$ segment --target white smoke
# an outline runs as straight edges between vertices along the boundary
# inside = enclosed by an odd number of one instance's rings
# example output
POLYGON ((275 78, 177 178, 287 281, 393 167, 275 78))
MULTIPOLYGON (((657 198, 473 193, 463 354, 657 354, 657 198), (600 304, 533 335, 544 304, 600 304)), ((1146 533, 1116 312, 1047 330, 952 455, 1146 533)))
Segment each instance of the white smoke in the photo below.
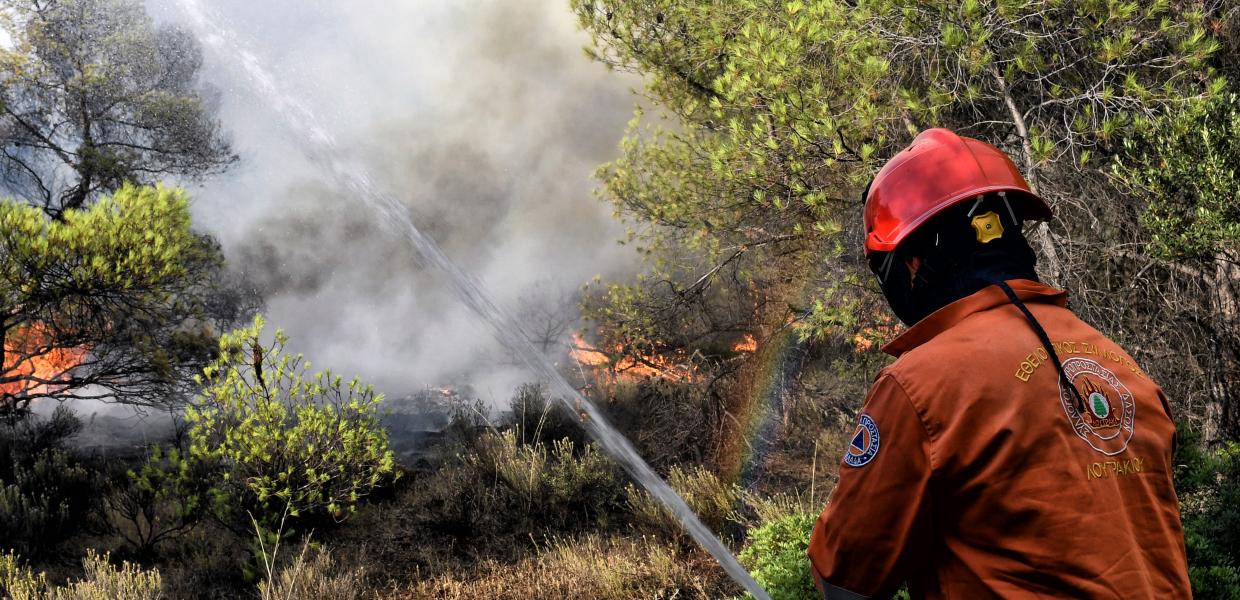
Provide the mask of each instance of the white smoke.
MULTIPOLYGON (((532 294, 554 302, 596 275, 619 276, 633 269, 637 259, 615 243, 622 233, 606 206, 593 197, 592 169, 613 156, 635 99, 629 90, 640 83, 587 61, 580 49, 589 39, 577 29, 565 1, 482 0, 466 3, 450 0, 347 2, 294 0, 212 0, 212 7, 288 89, 325 116, 332 135, 410 208, 417 222, 461 265, 478 276, 501 304, 511 305, 532 294)), ((207 55, 202 77, 217 89, 220 115, 242 160, 234 169, 194 189, 196 222, 219 237, 229 260, 265 288, 268 322, 290 334, 292 350, 304 353, 317 367, 360 376, 388 394, 403 394, 427 384, 471 382, 484 398, 501 401, 528 375, 496 351, 496 345, 436 275, 417 266, 404 243, 382 233, 370 214, 319 173, 232 69, 207 55)), ((169 0, 147 0, 156 19, 175 22, 181 17, 169 0)))

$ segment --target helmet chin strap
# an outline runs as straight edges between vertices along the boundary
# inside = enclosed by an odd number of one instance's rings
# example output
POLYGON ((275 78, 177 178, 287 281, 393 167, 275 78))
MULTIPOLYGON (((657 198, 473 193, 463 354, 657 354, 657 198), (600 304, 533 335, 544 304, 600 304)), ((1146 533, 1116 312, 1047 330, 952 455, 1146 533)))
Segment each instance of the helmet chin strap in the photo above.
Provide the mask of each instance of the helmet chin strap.
POLYGON ((999 287, 1005 294, 1013 305, 1017 307, 1027 320, 1044 347, 1057 371, 1060 380, 1070 391, 1080 406, 1087 406, 1079 391, 1068 377, 1048 335, 1029 309, 1006 282, 1000 279, 992 282, 999 287))

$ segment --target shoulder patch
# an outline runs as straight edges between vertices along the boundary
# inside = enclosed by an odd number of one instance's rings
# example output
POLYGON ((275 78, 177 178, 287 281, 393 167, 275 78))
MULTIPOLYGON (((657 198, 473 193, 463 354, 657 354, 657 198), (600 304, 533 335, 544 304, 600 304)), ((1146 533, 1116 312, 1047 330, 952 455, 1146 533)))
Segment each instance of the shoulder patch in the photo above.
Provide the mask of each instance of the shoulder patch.
POLYGON ((877 425, 869 415, 864 413, 860 416, 858 425, 847 448, 844 458, 844 463, 852 467, 861 467, 869 463, 876 455, 880 446, 880 433, 877 425))
POLYGON ((1074 394, 1066 387, 1063 377, 1059 381, 1061 405, 1075 433, 1095 451, 1108 456, 1115 456, 1126 450, 1134 432, 1136 403, 1132 393, 1113 372, 1092 359, 1073 357, 1062 362, 1064 373, 1068 382, 1077 388, 1079 395, 1074 394))

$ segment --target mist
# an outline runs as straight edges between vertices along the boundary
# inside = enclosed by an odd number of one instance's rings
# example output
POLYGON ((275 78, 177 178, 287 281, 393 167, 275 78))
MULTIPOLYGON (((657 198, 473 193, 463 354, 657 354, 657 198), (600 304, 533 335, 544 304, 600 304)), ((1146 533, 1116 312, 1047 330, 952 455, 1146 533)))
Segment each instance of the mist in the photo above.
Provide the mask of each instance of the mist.
MULTIPOLYGON (((255 2, 213 0, 212 9, 291 92, 306 100, 366 168, 410 209, 416 221, 456 261, 477 276, 500 304, 519 314, 521 305, 563 304, 589 278, 622 276, 634 269, 638 258, 616 243, 623 233, 607 205, 593 197, 592 170, 615 155, 634 102, 636 81, 588 60, 580 49, 588 42, 564 2, 479 1, 367 2, 364 10, 349 10, 353 3, 294 0, 255 2)), ((283 328, 290 338, 289 350, 306 354, 316 369, 327 368, 346 376, 358 375, 389 396, 401 396, 428 386, 470 384, 483 399, 501 404, 528 375, 502 352, 436 273, 421 269, 403 241, 385 235, 371 212, 321 175, 232 68, 207 52, 202 74, 241 161, 225 174, 190 187, 196 224, 221 240, 228 262, 261 287, 269 328, 283 328)), ((168 0, 147 1, 156 20, 176 23, 181 16, 168 0)))

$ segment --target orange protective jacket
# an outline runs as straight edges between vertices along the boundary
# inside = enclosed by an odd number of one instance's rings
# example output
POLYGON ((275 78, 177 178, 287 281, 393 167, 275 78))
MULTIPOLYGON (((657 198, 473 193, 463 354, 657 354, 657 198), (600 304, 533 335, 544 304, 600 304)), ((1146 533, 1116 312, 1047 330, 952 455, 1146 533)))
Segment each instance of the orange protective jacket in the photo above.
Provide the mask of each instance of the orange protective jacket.
POLYGON ((1069 393, 1030 324, 997 286, 991 286, 934 312, 883 348, 899 359, 878 374, 845 455, 837 488, 812 533, 809 552, 817 581, 830 598, 884 597, 906 580, 914 598, 1186 598, 1191 596, 1177 498, 1172 485, 1173 422, 1165 395, 1124 350, 1066 309, 1066 293, 1033 281, 1013 280, 1009 284, 1042 325, 1086 406, 1069 393))

